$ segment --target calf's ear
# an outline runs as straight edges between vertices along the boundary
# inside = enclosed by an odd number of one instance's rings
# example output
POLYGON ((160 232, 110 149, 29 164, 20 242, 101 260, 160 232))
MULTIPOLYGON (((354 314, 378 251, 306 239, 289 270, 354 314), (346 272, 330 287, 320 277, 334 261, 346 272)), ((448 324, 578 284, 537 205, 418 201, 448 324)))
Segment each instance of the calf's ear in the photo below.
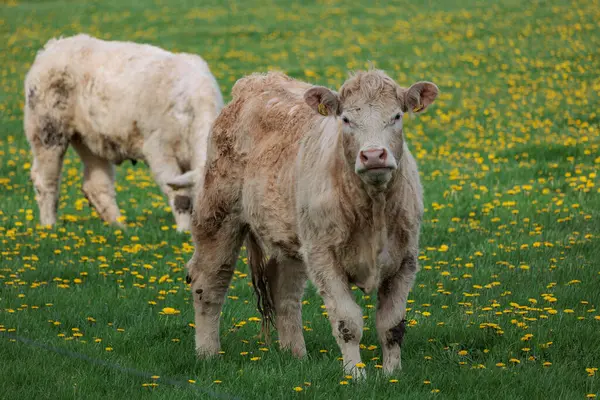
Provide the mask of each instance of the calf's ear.
POLYGON ((402 108, 404 112, 409 112, 420 113, 425 111, 429 105, 433 103, 438 95, 439 91, 438 87, 434 83, 426 81, 421 81, 414 84, 407 89, 402 87, 398 91, 398 96, 402 103, 402 108))
POLYGON ((173 189, 177 190, 178 189, 188 188, 193 186, 195 175, 194 170, 189 171, 172 179, 167 181, 167 185, 173 189))
POLYGON ((305 102, 314 110, 322 115, 327 116, 333 115, 334 116, 340 115, 342 111, 342 107, 338 93, 322 86, 314 86, 306 91, 304 95, 305 102))

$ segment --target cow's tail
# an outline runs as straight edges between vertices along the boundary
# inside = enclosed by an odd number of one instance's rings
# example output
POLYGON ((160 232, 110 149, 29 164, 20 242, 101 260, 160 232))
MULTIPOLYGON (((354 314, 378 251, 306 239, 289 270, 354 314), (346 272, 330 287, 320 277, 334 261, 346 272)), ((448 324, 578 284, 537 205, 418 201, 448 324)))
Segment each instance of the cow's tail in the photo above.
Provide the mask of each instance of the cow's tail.
POLYGON ((261 332, 261 337, 264 333, 266 344, 270 343, 270 327, 274 326, 274 305, 272 297, 271 289, 269 284, 267 271, 271 263, 276 261, 271 259, 267 262, 262 248, 259 244, 254 234, 249 232, 246 245, 248 254, 248 263, 251 273, 253 286, 257 299, 257 307, 262 317, 261 332))

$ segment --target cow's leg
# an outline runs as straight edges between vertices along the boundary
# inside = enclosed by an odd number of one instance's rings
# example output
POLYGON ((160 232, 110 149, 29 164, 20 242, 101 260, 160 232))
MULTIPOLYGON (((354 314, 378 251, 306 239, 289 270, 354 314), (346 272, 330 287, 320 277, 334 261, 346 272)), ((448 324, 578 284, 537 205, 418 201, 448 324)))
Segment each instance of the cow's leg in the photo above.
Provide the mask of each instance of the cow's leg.
POLYGON ((351 292, 348 281, 340 266, 336 265, 334 255, 328 250, 307 250, 306 255, 308 272, 311 279, 317 288, 324 301, 332 328, 333 334, 342 352, 345 373, 350 373, 356 378, 365 378, 365 370, 356 365, 361 363, 360 349, 359 347, 363 331, 362 309, 356 303, 351 292))
POLYGON ((302 321, 302 306, 301 301, 304 291, 307 278, 306 269, 302 261, 290 259, 278 261, 271 259, 267 266, 267 277, 275 309, 277 330, 279 335, 280 347, 291 351, 294 356, 301 358, 306 355, 306 349, 303 332, 302 321))
POLYGON ((114 184, 114 179, 115 175, 114 166, 108 161, 95 155, 83 143, 74 140, 72 144, 79 155, 84 166, 84 174, 82 190, 85 196, 104 221, 123 227, 124 225, 121 220, 121 215, 116 200, 116 194, 114 184))
MULTIPOLYGON (((43 143, 36 133, 32 133, 30 140, 33 161, 30 174, 36 193, 36 199, 39 208, 41 225, 53 225, 56 223, 61 174, 64 156, 68 147, 68 142, 52 143, 43 143)), ((31 127, 30 132, 38 128, 36 127, 31 127)))
POLYGON ((220 348, 219 329, 221 312, 227 290, 230 283, 234 268, 245 233, 242 226, 232 215, 216 214, 211 210, 207 210, 206 215, 212 214, 212 218, 199 218, 193 229, 195 248, 193 256, 187 265, 188 273, 188 281, 190 281, 194 303, 196 336, 195 337, 196 351, 199 357, 205 357, 216 355, 220 348))
POLYGON ((405 256, 401 268, 397 274, 386 279, 382 282, 378 292, 378 304, 376 318, 376 325, 379 338, 383 352, 383 369, 386 374, 390 374, 401 368, 401 347, 406 328, 405 321, 407 298, 417 270, 417 259, 416 255, 410 254, 405 256))
POLYGON ((190 229, 192 206, 192 200, 191 191, 187 188, 180 189, 176 190, 169 186, 168 182, 183 174, 175 156, 169 153, 169 149, 165 149, 158 141, 149 141, 144 144, 144 155, 153 174, 155 180, 163 192, 168 198, 169 205, 174 216, 178 231, 182 232, 190 229))

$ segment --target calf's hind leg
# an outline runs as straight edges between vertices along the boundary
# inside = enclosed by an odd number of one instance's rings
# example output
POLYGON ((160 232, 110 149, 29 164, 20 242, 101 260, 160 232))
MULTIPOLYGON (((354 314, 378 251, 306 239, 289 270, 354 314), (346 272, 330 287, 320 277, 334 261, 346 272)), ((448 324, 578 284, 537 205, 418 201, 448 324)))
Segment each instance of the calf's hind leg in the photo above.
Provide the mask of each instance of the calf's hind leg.
POLYGON ((190 229, 192 206, 192 197, 189 189, 174 190, 168 183, 182 174, 182 172, 175 156, 169 153, 169 148, 165 149, 164 145, 157 141, 149 141, 144 144, 144 154, 155 180, 160 187, 164 194, 166 194, 177 226, 177 230, 181 232, 190 229))
POLYGON ((290 259, 283 260, 278 262, 273 259, 267 264, 267 275, 268 283, 275 309, 275 313, 276 325, 279 337, 280 347, 291 351, 293 355, 300 358, 306 356, 306 349, 302 325, 302 306, 301 302, 307 278, 306 269, 302 261, 290 259))
POLYGON ((36 199, 40 214, 40 221, 41 225, 53 225, 56 223, 61 174, 64 156, 68 147, 68 140, 59 140, 52 142, 40 138, 38 127, 30 121, 26 119, 26 132, 31 145, 31 149, 33 156, 33 161, 30 176, 36 192, 36 199))
POLYGON ((188 280, 191 284, 195 311, 196 351, 199 357, 216 355, 220 348, 219 330, 220 315, 226 294, 246 231, 245 225, 241 222, 239 214, 240 210, 241 187, 233 172, 227 177, 217 177, 218 171, 214 169, 208 171, 205 196, 197 196, 193 215, 192 236, 195 248, 194 254, 187 265, 188 273, 188 280))
POLYGON ((195 325, 196 333, 195 340, 197 356, 202 357, 216 355, 220 349, 219 327, 220 323, 220 315, 226 295, 232 276, 244 235, 237 223, 227 218, 215 233, 210 234, 205 230, 201 233, 195 234, 195 249, 193 257, 187 264, 188 276, 191 281, 191 286, 195 312, 195 325))
POLYGON ((101 218, 105 221, 120 226, 125 226, 120 220, 120 212, 116 200, 116 194, 114 184, 114 166, 108 161, 95 155, 83 144, 74 140, 72 144, 79 155, 84 166, 84 176, 82 189, 87 199, 96 210, 101 218))

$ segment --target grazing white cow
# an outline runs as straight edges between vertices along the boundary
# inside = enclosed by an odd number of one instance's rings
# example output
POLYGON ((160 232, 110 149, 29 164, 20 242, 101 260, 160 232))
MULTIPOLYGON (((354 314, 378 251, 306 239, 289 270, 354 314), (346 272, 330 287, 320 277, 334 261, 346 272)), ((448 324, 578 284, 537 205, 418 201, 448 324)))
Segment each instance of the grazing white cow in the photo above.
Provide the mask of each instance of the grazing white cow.
POLYGON ((148 164, 156 181, 167 196, 179 230, 189 230, 192 201, 195 189, 190 183, 203 174, 206 158, 207 138, 212 124, 223 106, 222 94, 206 62, 200 56, 183 53, 175 54, 151 45, 126 42, 100 40, 83 34, 67 38, 51 39, 38 54, 25 79, 26 103, 24 113, 24 129, 33 154, 32 179, 40 212, 40 220, 43 225, 53 225, 56 221, 60 176, 64 155, 70 143, 77 152, 84 166, 83 193, 103 220, 121 225, 114 185, 114 164, 119 164, 126 160, 143 160, 148 164))
POLYGON ((239 80, 231 91, 233 99, 222 111, 211 129, 203 195, 196 198, 192 219, 192 234, 196 250, 187 265, 195 305, 196 349, 199 356, 215 355, 220 349, 219 317, 240 247, 246 236, 253 280, 264 322, 274 313, 281 346, 300 358, 306 354, 301 315, 301 302, 307 277, 315 284, 326 305, 334 336, 341 350, 346 372, 363 377, 359 347, 363 329, 362 311, 354 300, 350 285, 354 284, 367 293, 379 291, 376 324, 383 351, 383 369, 389 374, 400 367, 400 348, 404 334, 407 297, 417 272, 419 230, 423 211, 422 191, 415 161, 406 145, 403 130, 403 119, 406 112, 422 113, 435 99, 439 89, 431 82, 417 82, 409 88, 400 87, 382 71, 357 72, 345 82, 338 93, 327 88, 300 82, 280 73, 254 74, 239 80))

